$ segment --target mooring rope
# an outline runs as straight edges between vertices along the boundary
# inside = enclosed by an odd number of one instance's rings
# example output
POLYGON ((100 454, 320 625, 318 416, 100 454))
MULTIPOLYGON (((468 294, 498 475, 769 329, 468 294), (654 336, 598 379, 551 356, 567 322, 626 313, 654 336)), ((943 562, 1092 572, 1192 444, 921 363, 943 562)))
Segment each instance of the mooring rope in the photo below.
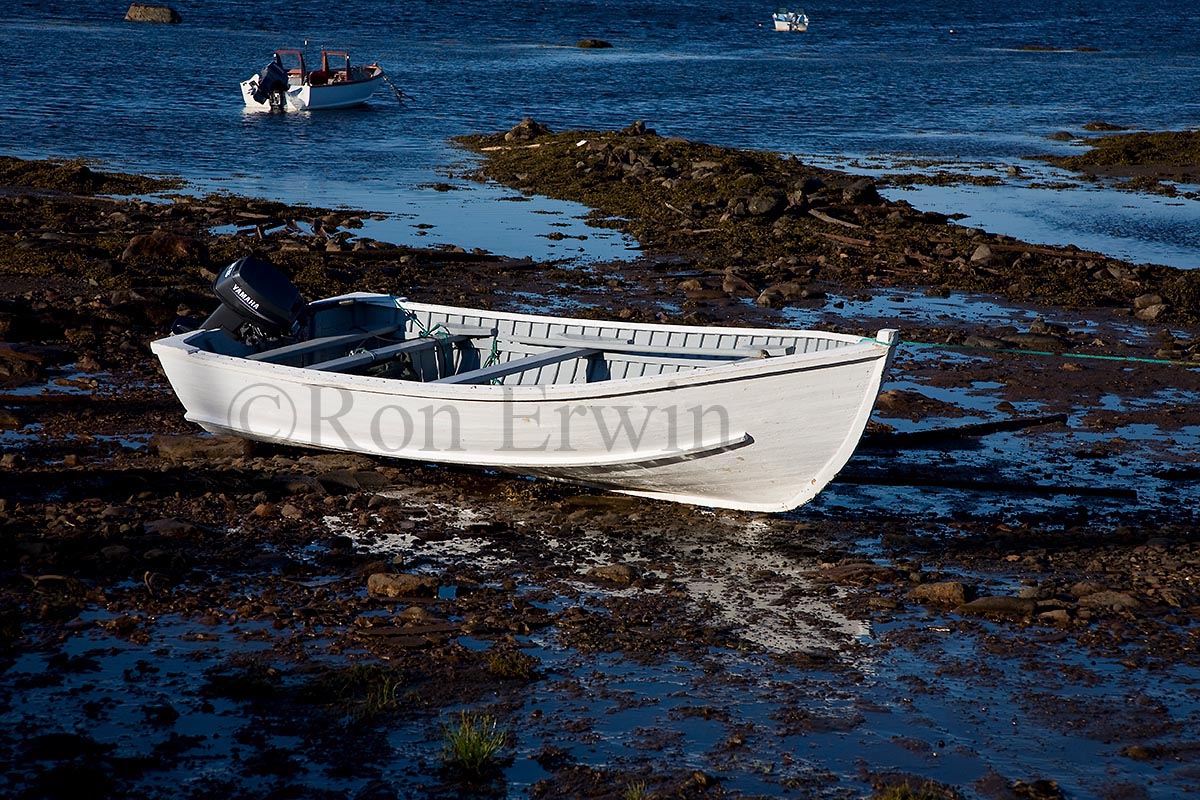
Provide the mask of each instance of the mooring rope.
MULTIPOLYGON (((1200 368, 1200 362, 1171 359, 1061 352, 1015 348, 999 348, 976 345, 961 345, 946 343, 934 343, 910 341, 903 341, 896 344, 902 347, 922 349, 935 349, 940 348, 964 351, 977 351, 987 353, 997 353, 1046 356, 1055 356, 1082 360, 1087 359, 1105 361, 1170 365, 1200 368)), ((867 337, 861 340, 886 344, 875 339, 867 337)))
POLYGON ((398 101, 402 104, 404 103, 405 99, 411 100, 415 99, 397 87, 386 72, 381 69, 381 76, 383 80, 393 91, 398 101))

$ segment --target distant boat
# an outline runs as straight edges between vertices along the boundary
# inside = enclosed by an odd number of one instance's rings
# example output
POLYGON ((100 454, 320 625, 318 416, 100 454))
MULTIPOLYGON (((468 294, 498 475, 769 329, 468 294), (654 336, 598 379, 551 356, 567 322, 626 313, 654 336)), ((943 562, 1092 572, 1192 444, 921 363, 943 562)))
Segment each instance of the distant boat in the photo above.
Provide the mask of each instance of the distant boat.
POLYGON ((296 111, 348 108, 364 103, 372 94, 385 77, 383 69, 376 63, 352 66, 347 51, 321 51, 321 70, 307 71, 303 53, 298 50, 276 50, 272 60, 259 72, 239 84, 247 109, 296 111))
POLYGON ((786 31, 803 32, 807 30, 809 19, 803 11, 791 11, 781 8, 773 14, 774 27, 776 31, 786 31))

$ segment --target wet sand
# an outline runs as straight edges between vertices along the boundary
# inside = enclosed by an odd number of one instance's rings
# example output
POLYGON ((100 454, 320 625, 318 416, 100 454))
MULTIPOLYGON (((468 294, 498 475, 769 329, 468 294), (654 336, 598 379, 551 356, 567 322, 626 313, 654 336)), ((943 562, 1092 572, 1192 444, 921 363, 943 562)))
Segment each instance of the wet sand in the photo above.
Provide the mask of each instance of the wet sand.
POLYGON ((607 132, 581 197, 576 134, 479 142, 505 157, 541 156, 522 167, 497 155, 488 174, 525 190, 586 202, 644 242, 640 259, 583 266, 393 246, 356 237, 362 215, 229 197, 172 195, 173 186, 104 174, 98 166, 6 163, 0 208, 0 642, 1 790, 12 796, 588 797, 861 797, 905 781, 935 797, 1173 797, 1195 789, 1200 707, 1196 693, 1200 555, 1195 516, 1200 429, 1195 282, 1189 273, 993 237, 881 198, 856 177, 805 168, 777 174, 768 159, 632 132, 607 132), (251 251, 284 267, 310 298, 352 290, 390 291, 421 300, 499 308, 548 307, 599 317, 762 326, 792 320, 865 333, 903 319, 904 345, 862 447, 837 481, 813 503, 788 515, 743 514, 657 503, 498 474, 261 445, 203 436, 186 420, 147 348, 179 312, 207 313, 215 270, 251 251), (493 715, 508 736, 498 762, 472 775, 444 760, 445 726, 465 708, 493 715), (682 180, 662 199, 647 188, 682 178, 710 181, 704 198, 682 180))

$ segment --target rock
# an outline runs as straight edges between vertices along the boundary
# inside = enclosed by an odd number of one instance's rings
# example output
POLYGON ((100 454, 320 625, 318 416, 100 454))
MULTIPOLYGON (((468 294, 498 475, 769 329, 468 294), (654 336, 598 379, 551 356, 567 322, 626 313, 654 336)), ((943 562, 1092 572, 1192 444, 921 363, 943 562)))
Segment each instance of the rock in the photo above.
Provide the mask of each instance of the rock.
POLYGON ((283 492, 291 495, 306 494, 316 494, 321 495, 326 494, 323 486, 317 478, 305 475, 281 475, 273 480, 283 492))
POLYGON ((395 620, 400 623, 414 623, 433 624, 446 622, 446 620, 428 609, 421 606, 409 606, 404 609, 395 615, 395 620))
POLYGON ((1069 624, 1071 618, 1069 612, 1065 609, 1055 609, 1038 614, 1038 619, 1046 624, 1061 625, 1069 624))
POLYGON ((0 386, 13 387, 45 379, 43 356, 20 347, 15 347, 0 342, 0 386))
POLYGON ((1033 599, 1004 596, 985 596, 959 606, 956 611, 961 614, 972 616, 1016 618, 1028 618, 1032 616, 1036 608, 1036 603, 1033 599))
POLYGON ((248 440, 230 436, 212 436, 197 434, 163 434, 154 436, 149 443, 150 449, 163 458, 174 461, 180 461, 197 459, 206 460, 247 457, 252 454, 252 443, 248 440))
POLYGON ((653 136, 657 135, 655 130, 647 128, 643 120, 638 120, 618 132, 622 135, 630 136, 639 135, 649 135, 653 136))
POLYGON ((438 582, 436 578, 426 575, 383 573, 374 573, 368 577, 367 584, 368 593, 373 596, 391 598, 397 597, 430 596, 435 595, 438 587, 438 582))
POLYGON ((132 3, 124 16, 125 21, 171 24, 178 24, 182 21, 179 13, 172 8, 167 6, 141 3, 132 3))
POLYGON ((1141 603, 1129 595, 1121 592, 1106 590, 1089 594, 1079 600, 1079 605, 1086 608, 1119 611, 1132 611, 1141 608, 1141 603))
POLYGON ((1147 293, 1134 298, 1133 303, 1133 307, 1139 310, 1164 303, 1160 295, 1151 293, 1147 293))
POLYGON ((876 564, 872 562, 855 561, 823 568, 817 573, 817 577, 826 581, 841 585, 872 586, 891 583, 896 580, 897 574, 895 570, 887 566, 876 564))
POLYGON ((728 294, 743 296, 754 296, 760 293, 753 286, 744 279, 737 275, 732 273, 727 273, 722 283, 722 290, 728 294))
POLYGON ((1058 131, 1048 135, 1046 138, 1053 141, 1071 141, 1077 138, 1074 134, 1066 131, 1058 131))
POLYGON ((384 475, 378 471, 370 470, 359 470, 354 473, 355 479, 360 489, 370 491, 376 491, 391 486, 392 482, 384 475))
POLYGON ((767 308, 775 308, 781 306, 785 302, 782 294, 778 291, 772 288, 768 288, 757 297, 755 302, 757 306, 767 308))
POLYGON ((144 522, 143 529, 145 533, 152 536, 177 537, 189 535, 197 530, 196 526, 188 521, 175 518, 165 518, 144 522))
POLYGON ((778 295, 785 300, 792 300, 801 299, 807 296, 808 292, 807 287, 803 284, 797 281, 787 281, 774 284, 768 287, 766 291, 774 293, 778 295))
POLYGON ((350 470, 334 470, 317 476, 317 480, 322 488, 330 494, 341 494, 357 491, 361 488, 355 473, 350 470))
POLYGON ((530 117, 525 117, 522 121, 507 132, 504 137, 505 141, 528 141, 542 136, 551 134, 550 129, 538 123, 530 117))
POLYGON ((877 190, 875 183, 870 178, 863 178, 852 183, 843 190, 843 201, 850 204, 861 205, 875 205, 881 203, 882 199, 877 190))
POLYGON ((747 204, 747 211, 753 216, 767 216, 772 214, 783 205, 783 200, 778 196, 771 194, 759 194, 750 198, 747 204))
POLYGON ((993 259, 994 255, 990 247, 986 244, 981 244, 975 249, 970 258, 970 262, 978 264, 987 264, 993 259))
POLYGON ((593 579, 620 585, 630 585, 640 577, 639 572, 630 564, 614 564, 599 566, 592 569, 587 573, 588 577, 593 579))
POLYGON ((966 587, 959 581, 944 581, 923 584, 919 585, 908 593, 907 598, 923 603, 951 608, 962 606, 966 601, 966 587))
POLYGON ((1135 316, 1139 319, 1145 321, 1155 321, 1166 309, 1166 304, 1159 304, 1135 311, 1135 316))
POLYGON ((592 49, 602 49, 613 48, 612 44, 604 40, 598 39, 582 39, 577 44, 577 48, 592 49))
POLYGON ((1073 584, 1068 590, 1075 598, 1081 598, 1107 589, 1105 585, 1084 581, 1073 584))
POLYGON ((130 555, 131 551, 129 547, 122 545, 116 544, 101 548, 100 555, 105 559, 111 561, 119 561, 125 559, 130 555))
POLYGON ((162 230, 157 230, 147 234, 140 234, 133 237, 119 258, 121 262, 127 263, 131 261, 166 261, 170 262, 203 263, 207 262, 207 250, 203 243, 194 238, 162 230))
POLYGON ((24 426, 16 414, 5 409, 0 409, 0 430, 16 430, 24 426))

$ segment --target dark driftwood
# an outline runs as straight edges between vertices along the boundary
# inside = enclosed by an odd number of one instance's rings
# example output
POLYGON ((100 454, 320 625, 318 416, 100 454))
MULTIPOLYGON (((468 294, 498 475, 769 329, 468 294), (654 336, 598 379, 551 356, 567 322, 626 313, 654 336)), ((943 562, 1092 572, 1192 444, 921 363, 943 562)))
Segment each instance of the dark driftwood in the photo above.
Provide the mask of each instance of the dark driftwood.
POLYGON ((1137 500, 1138 496, 1136 490, 1088 486, 1041 485, 1025 482, 988 480, 957 477, 925 470, 920 474, 890 470, 884 471, 859 471, 843 472, 837 476, 836 482, 855 485, 930 487, 1002 494, 1052 496, 1066 495, 1103 497, 1111 499, 1137 500))
POLYGON ((876 433, 865 436, 861 444, 866 447, 885 449, 895 449, 927 444, 933 442, 958 440, 979 437, 1001 432, 1008 432, 1046 425, 1063 424, 1068 421, 1068 414, 1053 414, 1034 417, 1025 417, 950 427, 907 432, 876 433))

